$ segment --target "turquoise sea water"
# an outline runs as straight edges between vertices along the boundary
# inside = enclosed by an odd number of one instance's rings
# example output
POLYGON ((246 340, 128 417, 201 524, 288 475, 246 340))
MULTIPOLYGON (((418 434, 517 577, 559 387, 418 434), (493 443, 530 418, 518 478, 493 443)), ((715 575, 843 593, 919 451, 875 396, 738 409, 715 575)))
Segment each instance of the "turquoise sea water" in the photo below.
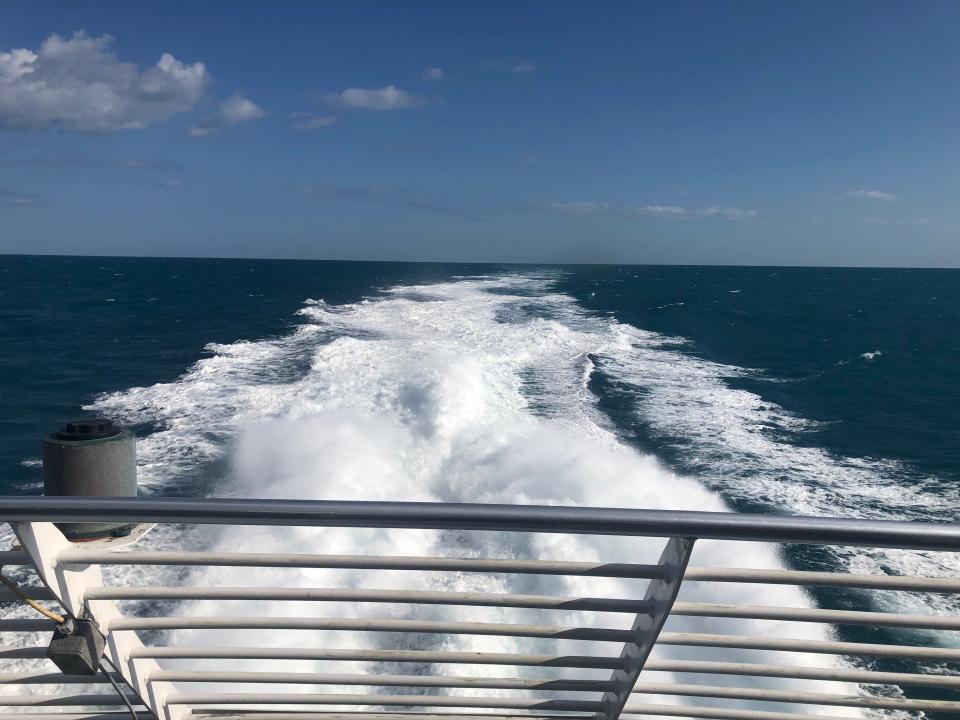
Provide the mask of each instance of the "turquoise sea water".
MULTIPOLYGON (((355 470, 352 459, 323 455, 335 471, 320 489, 288 480, 311 472, 295 468, 271 485, 268 452, 250 437, 291 422, 313 430, 290 441, 289 454, 308 453, 318 435, 367 426, 382 446, 398 448, 375 471, 403 479, 392 499, 480 500, 519 497, 561 501, 589 497, 595 505, 627 502, 620 486, 635 485, 660 505, 683 508, 703 501, 669 479, 680 475, 734 511, 958 521, 960 470, 960 331, 960 271, 706 267, 564 267, 0 256, 0 493, 31 494, 40 492, 39 440, 63 421, 91 413, 106 414, 137 429, 144 493, 377 498, 377 477, 336 484, 355 470), (476 433, 501 417, 519 432, 534 427, 545 448, 562 437, 593 438, 613 454, 655 458, 655 469, 610 481, 606 455, 584 462, 575 488, 537 475, 537 458, 476 433), (458 486, 455 480, 474 466, 500 468, 484 488, 458 486)), ((786 549, 784 562, 795 567, 954 575, 954 559, 925 554, 786 549)), ((955 613, 947 599, 909 598, 906 607, 890 597, 820 591, 810 599, 826 606, 955 613)), ((844 627, 837 633, 846 640, 911 642, 909 632, 844 627)), ((918 669, 908 663, 883 662, 881 669, 918 669)))

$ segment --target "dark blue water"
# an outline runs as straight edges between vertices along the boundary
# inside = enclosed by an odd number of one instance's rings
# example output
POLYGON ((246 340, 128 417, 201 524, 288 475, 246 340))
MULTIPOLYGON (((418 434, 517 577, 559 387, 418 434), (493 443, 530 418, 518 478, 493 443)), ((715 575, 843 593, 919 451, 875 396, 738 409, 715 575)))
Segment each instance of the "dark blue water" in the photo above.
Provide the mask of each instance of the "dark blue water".
MULTIPOLYGON (((953 484, 960 476, 960 272, 954 270, 840 269, 621 266, 564 268, 556 289, 571 294, 586 310, 649 330, 691 341, 682 351, 717 362, 762 370, 764 374, 726 380, 819 425, 789 439, 844 456, 902 461, 905 477, 933 476, 953 484), (862 355, 880 351, 872 360, 862 355)), ((175 379, 201 356, 206 345, 287 334, 305 297, 322 297, 330 304, 353 302, 394 284, 414 284, 492 270, 490 266, 366 263, 5 256, 0 259, 0 486, 9 491, 35 483, 38 474, 21 463, 37 454, 38 439, 58 423, 75 415, 99 393, 175 379)), ((628 413, 617 413, 615 397, 604 398, 602 381, 596 385, 619 425, 636 433, 638 442, 678 467, 690 471, 689 438, 661 436, 628 413)))
MULTIPOLYGON (((764 370, 763 375, 729 381, 820 425, 792 441, 846 456, 901 460, 909 474, 938 476, 952 483, 960 478, 960 442, 955 438, 960 419, 960 270, 700 267, 607 267, 576 269, 559 285, 591 310, 643 328, 692 340, 686 352, 724 364, 764 370)), ((674 448, 684 440, 678 437, 665 449, 656 439, 646 438, 656 451, 685 466, 674 448)))
POLYGON ((226 343, 285 335, 297 323, 294 313, 308 296, 322 296, 332 303, 355 302, 395 283, 428 281, 462 271, 458 266, 442 268, 424 264, 304 262, 84 257, 0 256, 0 492, 37 492, 40 472, 29 460, 38 456, 42 436, 69 418, 86 415, 82 408, 100 394, 134 386, 173 381, 204 355, 209 343, 226 343))
MULTIPOLYGON (((37 257, 0 257, 0 493, 40 492, 39 441, 61 422, 91 412, 110 414, 137 429, 144 493, 205 494, 232 491, 236 439, 250 423, 272 417, 323 414, 317 397, 380 397, 379 389, 359 384, 382 368, 383 396, 400 397, 400 408, 384 404, 428 440, 450 417, 427 387, 451 388, 459 376, 449 343, 478 357, 533 358, 515 376, 531 414, 562 418, 580 406, 566 402, 578 388, 565 389, 570 367, 582 367, 589 404, 618 439, 717 493, 732 510, 957 521, 960 471, 960 271, 702 267, 553 267, 268 261, 37 257), (472 316, 458 335, 458 316, 499 293, 516 299, 497 308, 488 324, 472 316), (320 351, 349 339, 358 386, 350 391, 351 373, 320 351), (506 332, 536 325, 569 328, 575 339, 538 343, 538 335, 506 332), (403 337, 419 355, 396 356, 391 339, 403 337), (344 307, 369 309, 338 323, 344 307), (431 284, 445 282, 443 297, 431 296, 431 284), (417 316, 417 302, 434 314, 417 316)), ((901 557, 786 548, 787 561, 795 567, 954 575, 956 559, 917 554, 901 557)), ((812 600, 825 606, 892 609, 881 596, 816 591, 812 600)), ((841 639, 896 643, 916 641, 907 633, 841 627, 841 639)), ((954 612, 948 602, 923 598, 902 612, 954 612)), ((482 400, 476 412, 495 401, 478 385, 463 401, 482 400)), ((907 663, 886 662, 882 669, 918 669, 907 663)))

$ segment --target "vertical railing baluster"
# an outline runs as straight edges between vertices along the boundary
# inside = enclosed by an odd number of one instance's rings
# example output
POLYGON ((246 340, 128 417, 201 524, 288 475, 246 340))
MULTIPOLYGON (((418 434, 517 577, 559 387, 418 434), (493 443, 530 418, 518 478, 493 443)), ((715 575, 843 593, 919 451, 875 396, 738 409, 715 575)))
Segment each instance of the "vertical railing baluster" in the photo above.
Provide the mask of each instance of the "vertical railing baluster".
POLYGON ((677 596, 694 544, 694 538, 671 538, 667 543, 660 557, 659 564, 664 570, 663 576, 649 582, 644 599, 652 604, 650 610, 637 615, 632 628, 635 635, 635 641, 624 645, 620 657, 627 660, 626 668, 615 670, 611 678, 616 687, 604 693, 602 700, 603 709, 597 714, 597 720, 615 720, 621 713, 668 616, 677 596))

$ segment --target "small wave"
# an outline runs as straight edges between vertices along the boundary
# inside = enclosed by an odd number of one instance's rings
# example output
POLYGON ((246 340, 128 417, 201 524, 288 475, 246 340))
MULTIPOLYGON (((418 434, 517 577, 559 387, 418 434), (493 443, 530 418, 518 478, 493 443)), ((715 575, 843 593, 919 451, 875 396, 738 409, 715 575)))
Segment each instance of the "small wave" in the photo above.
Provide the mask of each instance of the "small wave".
POLYGON ((860 355, 860 357, 866 360, 871 361, 882 355, 882 353, 879 349, 871 352, 866 352, 860 355))

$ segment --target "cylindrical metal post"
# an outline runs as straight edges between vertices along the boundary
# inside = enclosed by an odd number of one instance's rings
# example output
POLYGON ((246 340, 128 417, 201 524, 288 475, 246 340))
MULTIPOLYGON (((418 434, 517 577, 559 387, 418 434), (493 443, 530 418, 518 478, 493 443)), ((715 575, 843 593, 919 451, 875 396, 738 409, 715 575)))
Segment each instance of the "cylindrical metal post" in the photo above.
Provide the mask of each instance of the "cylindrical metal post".
MULTIPOLYGON (((135 497, 137 493, 135 435, 131 430, 113 425, 109 420, 94 419, 69 422, 62 431, 53 433, 43 441, 43 471, 45 496, 80 496, 135 497)), ((96 523, 62 523, 57 526, 68 539, 76 541, 127 534, 134 523, 116 522, 96 523)))

